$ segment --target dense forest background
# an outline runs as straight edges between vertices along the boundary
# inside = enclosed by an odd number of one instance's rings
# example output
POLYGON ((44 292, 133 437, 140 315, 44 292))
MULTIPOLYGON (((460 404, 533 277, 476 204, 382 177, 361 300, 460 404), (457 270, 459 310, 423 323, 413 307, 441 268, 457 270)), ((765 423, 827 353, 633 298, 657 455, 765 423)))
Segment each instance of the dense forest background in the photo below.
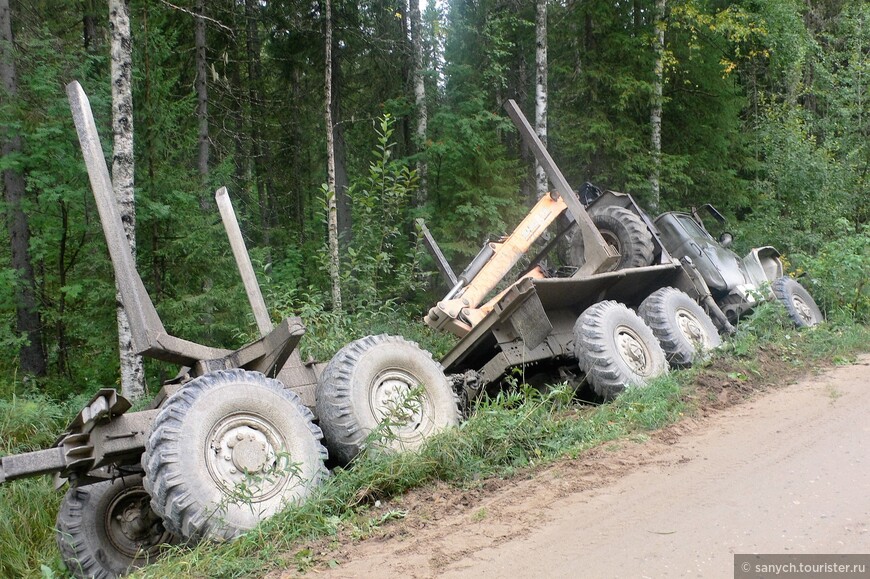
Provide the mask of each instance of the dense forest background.
MULTIPOLYGON (((300 313, 310 325, 309 353, 320 357, 376 326, 420 317, 442 287, 417 238, 415 218, 423 216, 455 267, 462 268, 484 240, 509 231, 536 196, 534 166, 501 106, 510 97, 533 119, 536 87, 536 8, 546 5, 548 148, 575 188, 586 181, 631 194, 663 211, 712 202, 729 217, 739 250, 771 243, 785 253, 793 271, 824 272, 842 288, 820 287, 816 297, 826 308, 867 317, 867 223, 870 216, 870 5, 862 0, 579 0, 535 3, 510 0, 431 0, 421 9, 397 0, 332 1, 330 73, 342 313, 333 312, 327 237, 327 144, 325 122, 325 5, 317 0, 130 0, 138 268, 169 329, 178 336, 217 346, 241 345, 255 330, 212 196, 217 186, 229 187, 273 317, 300 313), (661 155, 653 149, 656 105, 661 107, 661 155)), ((0 169, 26 183, 20 207, 26 219, 41 355, 51 381, 23 380, 18 358, 27 337, 20 332, 21 286, 29 282, 11 258, 16 232, 7 206, 6 242, 0 250, 0 362, 5 394, 35 387, 82 393, 118 381, 114 281, 63 87, 78 79, 90 97, 109 159, 111 155, 109 24, 107 3, 97 0, 11 1, 11 55, 18 75, 17 94, 0 94, 2 139, 20 138, 20 148, 3 156, 0 169)), ((170 370, 153 365, 148 372, 152 384, 170 370)))

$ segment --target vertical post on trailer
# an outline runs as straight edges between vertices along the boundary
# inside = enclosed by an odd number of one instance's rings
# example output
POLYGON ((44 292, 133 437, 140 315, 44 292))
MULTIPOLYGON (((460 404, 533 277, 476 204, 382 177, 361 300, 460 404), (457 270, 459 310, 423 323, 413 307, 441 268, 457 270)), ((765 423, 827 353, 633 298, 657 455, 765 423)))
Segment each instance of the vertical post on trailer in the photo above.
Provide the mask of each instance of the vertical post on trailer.
POLYGON ((265 337, 274 329, 246 248, 234 210, 226 187, 221 187, 215 194, 216 202, 245 288, 258 328, 261 337, 265 337))
POLYGON ((534 155, 577 223, 584 242, 584 252, 585 262, 575 275, 583 276, 597 273, 604 270, 618 260, 619 255, 614 248, 607 244, 563 175, 521 111, 515 101, 511 99, 505 104, 505 108, 517 127, 521 136, 534 155))

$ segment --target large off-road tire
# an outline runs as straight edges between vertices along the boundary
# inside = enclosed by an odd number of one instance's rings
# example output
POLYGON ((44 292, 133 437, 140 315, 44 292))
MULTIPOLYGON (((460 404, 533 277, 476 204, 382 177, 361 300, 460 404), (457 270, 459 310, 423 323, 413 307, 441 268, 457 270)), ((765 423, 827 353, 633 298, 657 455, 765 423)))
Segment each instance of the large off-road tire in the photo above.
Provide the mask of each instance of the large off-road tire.
POLYGON ((397 451, 418 449, 425 439, 448 427, 457 425, 459 420, 458 401, 440 365, 415 343, 396 336, 380 335, 364 337, 345 346, 331 359, 320 378, 316 394, 316 410, 330 455, 342 464, 350 463, 367 445, 397 451))
MULTIPOLYGON (((652 263, 654 255, 654 247, 651 233, 639 216, 627 209, 617 206, 605 206, 597 210, 593 208, 590 212, 590 217, 606 242, 620 253, 620 260, 610 267, 610 271, 628 268, 647 266, 652 263)), ((583 238, 578 227, 574 227, 560 255, 564 265, 580 267, 585 263, 583 238)))
POLYGON ((156 418, 143 455, 144 485, 152 496, 152 509, 163 518, 167 528, 191 542, 205 538, 231 540, 288 505, 303 501, 327 474, 324 463, 328 453, 321 443, 322 433, 313 422, 313 416, 296 394, 284 388, 282 384, 261 374, 237 369, 206 374, 187 383, 164 403, 156 418))
POLYGON ((160 553, 161 547, 177 540, 165 528, 161 520, 151 509, 149 496, 142 484, 142 476, 137 474, 80 487, 69 489, 63 500, 57 517, 56 538, 62 558, 70 573, 79 578, 115 578, 154 560, 160 553))
POLYGON ((672 367, 687 367, 702 359, 713 349, 721 345, 721 339, 711 318, 694 300, 685 293, 673 287, 665 287, 654 292, 643 301, 638 309, 638 313, 655 335, 672 367))
POLYGON ((810 327, 824 321, 824 317, 813 298, 803 286, 795 280, 786 275, 775 280, 772 285, 772 290, 779 302, 783 304, 792 320, 797 327, 810 327))
POLYGON ((668 365, 664 352, 652 331, 637 314, 621 303, 608 300, 589 307, 578 319, 574 326, 574 348, 579 367, 585 373, 595 392, 606 399, 614 398, 627 387, 644 387, 652 379, 668 371, 668 365))

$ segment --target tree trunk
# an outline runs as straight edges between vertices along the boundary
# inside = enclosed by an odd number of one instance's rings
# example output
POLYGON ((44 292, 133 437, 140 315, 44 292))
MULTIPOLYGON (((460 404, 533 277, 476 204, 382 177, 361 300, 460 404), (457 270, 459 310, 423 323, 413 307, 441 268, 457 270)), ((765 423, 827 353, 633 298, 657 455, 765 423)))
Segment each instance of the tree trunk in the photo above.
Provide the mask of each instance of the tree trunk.
POLYGON ((99 30, 97 26, 97 20, 98 16, 101 12, 97 9, 97 0, 83 0, 82 4, 83 14, 82 25, 83 23, 83 43, 85 50, 92 53, 96 51, 100 46, 99 30))
POLYGON ((245 0, 246 34, 246 44, 248 67, 249 97, 249 104, 251 127, 251 154, 253 159, 254 175, 257 190, 262 244, 267 248, 270 243, 270 225, 271 221, 269 193, 266 184, 266 171, 269 163, 264 162, 263 131, 262 119, 265 114, 263 99, 261 62, 260 53, 261 47, 259 38, 258 19, 258 2, 254 0, 245 0))
MULTIPOLYGON (((547 0, 536 0, 536 63, 535 86, 535 132, 545 146, 547 143, 548 72, 547 41, 547 0)), ((536 197, 541 198, 548 190, 548 179, 543 167, 536 161, 536 197)))
MULTIPOLYGON (((113 148, 112 179, 116 199, 127 238, 135 259, 136 248, 135 231, 134 167, 133 144, 132 65, 132 45, 130 29, 128 0, 109 0, 111 40, 111 69, 113 148)), ((144 393, 144 368, 142 358, 134 353, 129 322, 119 292, 116 297, 119 305, 117 312, 121 369, 121 389, 124 396, 132 401, 141 398, 144 393)))
POLYGON ((332 11, 331 0, 325 0, 325 93, 325 105, 324 110, 327 147, 327 215, 329 258, 329 268, 332 285, 333 311, 341 311, 342 305, 340 279, 340 270, 336 200, 336 190, 335 159, 332 112, 332 11))
POLYGON ((653 166, 650 176, 651 199, 649 204, 652 212, 656 212, 659 208, 660 198, 661 146, 661 130, 663 99, 664 67, 663 69, 665 47, 664 40, 666 0, 656 0, 655 9, 655 25, 654 48, 655 52, 653 90, 653 95, 650 118, 651 126, 651 149, 653 166))
POLYGON ((352 223, 351 202, 347 192, 350 185, 347 169, 346 143, 342 121, 341 92, 342 81, 340 67, 340 60, 337 54, 338 43, 333 37, 332 58, 331 66, 332 70, 331 104, 332 110, 333 144, 332 148, 334 157, 335 171, 335 189, 338 235, 340 252, 342 244, 346 247, 352 242, 352 223))
POLYGON ((419 180, 418 182, 417 205, 422 206, 427 201, 427 179, 428 167, 425 156, 427 137, 428 113, 426 98, 423 52, 422 23, 418 0, 409 0, 409 10, 413 59, 414 94, 417 117, 415 136, 416 151, 418 155, 417 168, 419 180))
MULTIPOLYGON (((7 168, 3 173, 9 234, 11 249, 11 264, 18 277, 16 288, 17 330, 28 341, 19 349, 19 358, 22 372, 42 377, 46 371, 46 360, 43 347, 41 319, 36 306, 35 287, 35 277, 29 253, 30 236, 28 218, 21 206, 26 191, 24 176, 16 168, 7 168)), ((18 82, 14 58, 11 13, 8 0, 0 0, 0 79, 7 98, 13 100, 17 98, 18 82)), ((22 149, 21 137, 2 126, 0 130, 0 147, 4 158, 19 154, 22 149)))
MULTIPOLYGON (((210 144, 209 138, 207 68, 205 12, 205 0, 196 0, 195 10, 196 14, 195 21, 195 44, 196 78, 195 85, 197 96, 198 142, 198 160, 197 165, 203 184, 207 183, 209 171, 210 144)), ((210 199, 210 195, 206 195, 204 199, 210 199)))

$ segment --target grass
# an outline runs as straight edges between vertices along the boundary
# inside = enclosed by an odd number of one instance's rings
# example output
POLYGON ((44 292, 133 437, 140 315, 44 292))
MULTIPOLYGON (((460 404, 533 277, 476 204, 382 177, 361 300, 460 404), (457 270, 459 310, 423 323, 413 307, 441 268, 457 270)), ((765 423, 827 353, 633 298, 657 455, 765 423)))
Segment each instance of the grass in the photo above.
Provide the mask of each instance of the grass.
MULTIPOLYGON (((164 560, 138 572, 137 577, 191 576, 196 577, 237 577, 261 574, 276 568, 293 568, 304 571, 317 565, 331 564, 304 547, 304 541, 339 535, 364 539, 388 521, 405 517, 405 511, 370 508, 407 490, 441 481, 464 489, 479 486, 492 477, 506 477, 565 458, 576 457, 589 448, 625 439, 643 440, 652 432, 704 407, 726 403, 731 398, 786 382, 811 368, 832 363, 849 363, 870 344, 870 328, 846 322, 830 323, 805 331, 793 330, 777 308, 764 306, 752 318, 741 323, 739 333, 704 366, 666 375, 645 389, 630 390, 612 403, 598 406, 579 405, 573 398, 573 390, 562 384, 543 394, 534 388, 516 387, 480 404, 467 422, 430 440, 421 452, 390 455, 375 453, 365 456, 349 470, 337 470, 310 500, 267 521, 238 540, 223 544, 204 544, 191 548, 174 548, 164 560)), ((0 488, 0 576, 61 575, 53 536, 53 520, 60 498, 46 479, 19 481, 0 488)), ((24 444, 26 418, 17 421, 0 417, 1 427, 14 423, 16 445, 24 444)), ((5 442, 10 435, 5 429, 0 434, 5 442)), ((49 429, 53 424, 42 424, 38 431, 49 429)), ((485 510, 474 515, 485 521, 485 510)), ((52 436, 61 429, 51 428, 52 436)))

